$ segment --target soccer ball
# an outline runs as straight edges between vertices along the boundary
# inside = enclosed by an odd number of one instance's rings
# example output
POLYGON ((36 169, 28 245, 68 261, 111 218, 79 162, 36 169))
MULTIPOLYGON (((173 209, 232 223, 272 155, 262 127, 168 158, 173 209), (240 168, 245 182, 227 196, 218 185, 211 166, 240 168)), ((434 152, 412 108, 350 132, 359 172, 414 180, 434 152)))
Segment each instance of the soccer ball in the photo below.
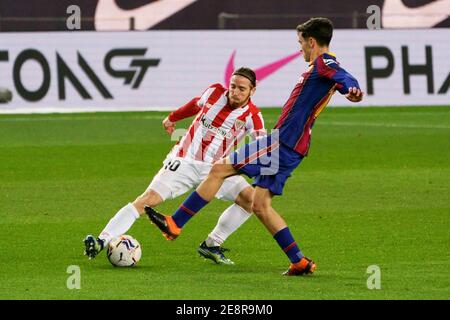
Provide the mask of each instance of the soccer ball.
POLYGON ((107 250, 107 257, 111 264, 118 267, 131 267, 136 265, 140 259, 142 254, 141 247, 138 241, 131 236, 127 235, 122 235, 109 242, 107 250))
POLYGON ((12 99, 12 92, 8 89, 0 87, 0 103, 7 103, 11 101, 12 99))

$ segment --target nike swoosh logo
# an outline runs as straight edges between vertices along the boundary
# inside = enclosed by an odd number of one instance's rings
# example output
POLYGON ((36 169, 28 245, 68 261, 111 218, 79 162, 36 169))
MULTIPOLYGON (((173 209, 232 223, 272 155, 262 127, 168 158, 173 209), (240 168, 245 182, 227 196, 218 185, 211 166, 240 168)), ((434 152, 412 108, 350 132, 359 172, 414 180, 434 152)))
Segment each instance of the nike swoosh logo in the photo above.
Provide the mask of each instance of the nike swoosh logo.
MULTIPOLYGON (((277 71, 290 62, 301 55, 300 51, 283 58, 256 69, 254 69, 256 76, 257 81, 261 81, 272 74, 277 71)), ((225 86, 229 88, 230 80, 231 76, 235 69, 234 62, 235 57, 236 53, 236 49, 230 57, 225 69, 224 80, 225 86)))
POLYGON ((129 30, 130 22, 130 18, 135 17, 135 30, 147 30, 165 19, 189 5, 198 0, 161 0, 130 10, 125 10, 119 7, 114 0, 99 0, 95 12, 95 30, 129 30))
POLYGON ((382 9, 382 23, 384 28, 412 28, 416 27, 423 28, 431 28, 447 18, 450 14, 450 0, 439 0, 418 7, 412 8, 405 6, 402 0, 385 0, 382 9))

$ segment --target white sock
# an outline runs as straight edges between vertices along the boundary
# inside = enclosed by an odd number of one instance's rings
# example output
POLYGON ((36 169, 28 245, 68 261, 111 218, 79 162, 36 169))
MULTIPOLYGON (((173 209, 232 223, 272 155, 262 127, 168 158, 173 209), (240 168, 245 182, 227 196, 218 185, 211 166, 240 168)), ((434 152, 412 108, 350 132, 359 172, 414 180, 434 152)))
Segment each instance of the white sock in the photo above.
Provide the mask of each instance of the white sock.
POLYGON ((224 211, 220 217, 216 226, 205 241, 207 246, 221 246, 226 239, 244 223, 250 218, 251 214, 244 210, 243 208, 236 204, 233 204, 224 211))
POLYGON ((139 213, 132 203, 128 203, 128 204, 119 210, 115 215, 108 223, 99 236, 104 242, 104 247, 114 238, 126 233, 130 229, 133 224, 139 217, 139 213))

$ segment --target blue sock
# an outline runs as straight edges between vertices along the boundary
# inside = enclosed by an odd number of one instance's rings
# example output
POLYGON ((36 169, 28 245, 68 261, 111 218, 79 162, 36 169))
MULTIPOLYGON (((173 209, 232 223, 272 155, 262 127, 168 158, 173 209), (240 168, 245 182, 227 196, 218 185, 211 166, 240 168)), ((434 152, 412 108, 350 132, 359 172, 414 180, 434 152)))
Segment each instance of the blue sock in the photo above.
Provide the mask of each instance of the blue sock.
POLYGON ((200 210, 210 202, 204 200, 195 190, 183 203, 177 210, 172 217, 177 226, 181 228, 200 210))
POLYGON ((279 231, 273 236, 281 248, 285 253, 288 257, 291 262, 294 263, 299 262, 304 255, 303 255, 295 241, 288 227, 285 228, 279 231))

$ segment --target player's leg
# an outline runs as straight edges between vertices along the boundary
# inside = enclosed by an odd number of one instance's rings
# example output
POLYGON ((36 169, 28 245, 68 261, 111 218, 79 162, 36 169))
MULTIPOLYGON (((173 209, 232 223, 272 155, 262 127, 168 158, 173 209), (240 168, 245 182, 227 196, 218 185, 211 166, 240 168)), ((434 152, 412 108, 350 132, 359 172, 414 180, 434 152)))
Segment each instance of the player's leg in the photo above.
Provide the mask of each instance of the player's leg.
POLYGON ((149 207, 145 208, 147 214, 153 223, 162 231, 164 236, 169 240, 175 240, 179 235, 183 227, 194 215, 211 201, 219 190, 226 178, 238 174, 227 158, 220 160, 213 165, 207 177, 198 187, 193 193, 191 193, 172 216, 166 216, 149 207))
POLYGON ((303 255, 292 235, 285 221, 272 207, 272 202, 273 194, 269 189, 256 186, 254 194, 252 210, 254 213, 271 234, 280 247, 287 256, 291 262, 289 269, 283 274, 288 275, 299 275, 313 273, 316 267, 315 263, 311 260, 303 255))
POLYGON ((253 201, 252 206, 252 210, 258 218, 272 235, 276 234, 279 231, 287 227, 287 225, 283 218, 276 212, 272 206, 272 202, 273 194, 268 189, 257 186, 255 188, 253 201))
POLYGON ((224 182, 226 178, 233 176, 238 174, 238 173, 231 164, 229 158, 225 158, 216 162, 212 167, 208 175, 197 188, 195 192, 203 199, 208 202, 212 200, 220 189, 224 182))
POLYGON ((219 161, 213 165, 207 177, 187 199, 182 204, 172 217, 179 228, 182 228, 194 215, 211 201, 219 190, 226 178, 237 174, 237 172, 226 158, 219 161))
POLYGON ((245 174, 250 177, 253 177, 261 174, 262 168, 268 165, 260 163, 260 157, 272 152, 278 147, 278 141, 274 141, 269 135, 267 138, 262 138, 243 146, 226 158, 220 160, 214 164, 206 179, 198 187, 183 203, 173 216, 167 216, 163 215, 150 208, 146 212, 157 227, 162 231, 164 236, 169 240, 174 240, 181 232, 182 227, 198 212, 212 200, 221 187, 226 178, 240 174, 245 174))
POLYGON ((148 205, 153 207, 158 205, 164 201, 162 197, 155 191, 149 188, 132 203, 129 203, 120 209, 109 221, 97 238, 89 234, 85 239, 85 253, 89 258, 93 258, 108 245, 111 240, 127 232, 141 215, 145 213, 144 206, 148 205))
POLYGON ((166 159, 163 166, 155 176, 146 191, 135 199, 134 203, 129 203, 123 207, 113 216, 97 238, 89 234, 85 239, 85 254, 90 258, 94 257, 114 238, 126 233, 140 216, 145 214, 145 206, 154 207, 169 199, 174 198, 184 193, 194 186, 198 181, 197 176, 191 165, 180 158, 166 159), (176 165, 170 165, 175 163, 176 165))
POLYGON ((144 193, 137 197, 133 203, 134 206, 138 212, 140 216, 144 215, 145 211, 144 207, 146 206, 155 207, 164 202, 164 201, 171 196, 168 196, 164 197, 160 195, 161 191, 159 193, 150 187, 144 192, 144 193))
POLYGON ((217 224, 205 241, 210 246, 221 246, 229 236, 251 217, 251 211, 253 195, 253 188, 250 186, 241 191, 235 200, 235 203, 228 207, 220 216, 217 224))
POLYGON ((129 203, 120 209, 107 224, 100 234, 98 238, 103 241, 103 244, 106 245, 114 238, 126 233, 138 218, 145 213, 144 206, 149 206, 154 207, 165 201, 160 194, 151 188, 148 188, 143 194, 136 198, 136 199, 133 203, 129 203))
POLYGON ((212 260, 217 263, 224 264, 234 264, 229 258, 225 257, 224 252, 229 250, 222 247, 222 245, 226 239, 250 218, 253 195, 253 189, 245 179, 241 176, 235 176, 227 178, 215 197, 222 200, 234 201, 234 203, 225 210, 220 216, 216 226, 199 247, 197 251, 204 257, 212 260))

